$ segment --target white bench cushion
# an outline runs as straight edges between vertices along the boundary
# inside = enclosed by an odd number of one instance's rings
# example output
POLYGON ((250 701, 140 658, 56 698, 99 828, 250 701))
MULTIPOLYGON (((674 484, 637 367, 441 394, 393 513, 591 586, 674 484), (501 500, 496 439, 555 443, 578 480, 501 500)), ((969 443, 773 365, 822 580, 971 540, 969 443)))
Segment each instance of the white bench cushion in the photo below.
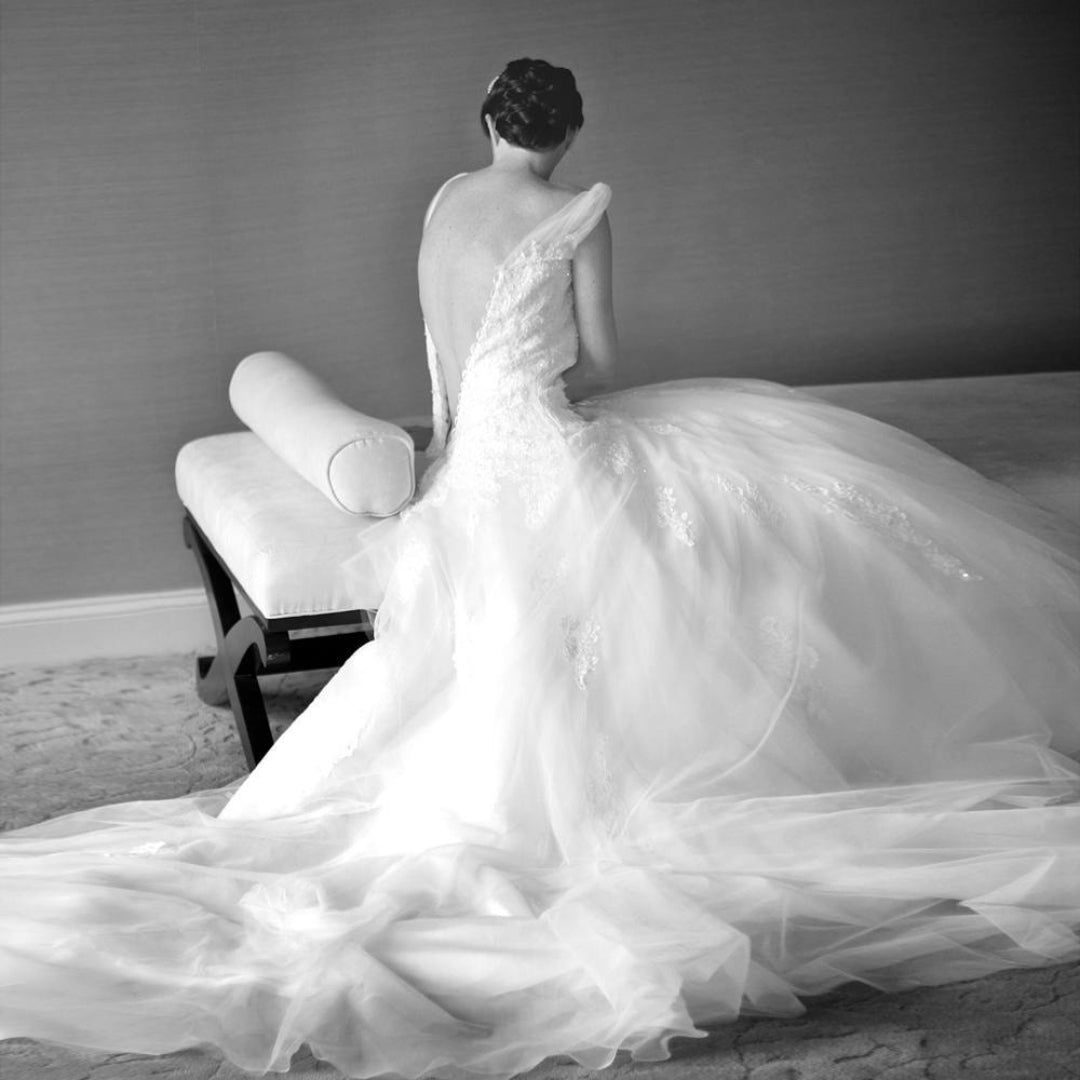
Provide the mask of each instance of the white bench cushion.
MULTIPOLYGON (((341 565, 358 551, 357 537, 374 525, 393 529, 393 521, 354 516, 337 509, 325 496, 291 469, 251 431, 202 437, 183 446, 176 460, 176 483, 179 497, 252 602, 266 618, 378 608, 383 590, 380 582, 353 572, 341 574, 341 565)), ((423 455, 417 455, 417 475, 423 470, 423 455)))

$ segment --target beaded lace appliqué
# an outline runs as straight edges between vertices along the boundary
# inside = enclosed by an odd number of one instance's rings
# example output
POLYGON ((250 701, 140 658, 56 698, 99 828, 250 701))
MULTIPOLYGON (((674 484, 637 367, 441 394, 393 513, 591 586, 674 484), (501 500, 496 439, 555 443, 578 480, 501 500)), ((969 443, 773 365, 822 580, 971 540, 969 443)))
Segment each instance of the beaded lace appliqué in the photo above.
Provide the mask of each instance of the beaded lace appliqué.
POLYGON ((928 536, 916 529, 905 512, 900 507, 876 500, 850 483, 835 481, 828 485, 812 483, 800 477, 786 476, 782 480, 793 489, 813 497, 822 503, 828 511, 860 525, 895 543, 913 548, 928 561, 933 568, 944 575, 966 581, 981 580, 981 576, 971 571, 955 556, 943 550, 928 536))
POLYGON ((599 664, 599 651, 600 629, 598 621, 593 617, 579 618, 567 616, 560 621, 563 634, 563 655, 570 665, 574 680, 579 689, 586 690, 589 677, 599 664))
POLYGON ((575 439, 584 450, 596 456, 605 470, 618 476, 622 476, 636 469, 635 453, 620 420, 609 413, 601 402, 581 402, 574 406, 575 413, 587 422, 576 434, 575 439))
POLYGON ((628 439, 620 433, 613 436, 604 446, 604 462, 606 467, 617 475, 622 475, 628 472, 633 466, 633 454, 628 439))
POLYGON ((594 451, 598 456, 602 468, 613 475, 621 477, 633 473, 643 472, 632 444, 624 431, 616 423, 597 420, 588 425, 589 434, 592 439, 594 451))
POLYGON ((733 498, 741 513, 763 525, 775 527, 783 523, 784 515, 782 511, 764 492, 758 484, 744 479, 736 479, 723 474, 717 474, 714 479, 718 487, 733 498))
POLYGON ((687 547, 694 547, 696 540, 693 523, 689 513, 679 509, 674 488, 668 486, 664 486, 659 489, 657 496, 657 517, 659 524, 663 527, 671 529, 678 540, 687 547))
POLYGON ((524 524, 534 531, 543 527, 568 477, 569 441, 586 422, 569 408, 559 376, 576 362, 578 342, 572 295, 572 258, 578 243, 599 220, 611 192, 599 190, 562 216, 558 214, 545 222, 498 266, 476 336, 464 361, 454 428, 437 482, 425 492, 424 500, 436 501, 451 489, 466 496, 465 528, 480 528, 485 506, 499 499, 504 490, 511 492, 523 510, 524 524))
POLYGON ((499 270, 476 342, 463 370, 455 435, 450 444, 448 463, 454 486, 473 494, 471 523, 479 525, 480 504, 491 504, 505 487, 513 490, 524 505, 525 525, 534 530, 544 525, 566 479, 567 439, 586 422, 567 409, 565 398, 556 382, 558 373, 572 362, 571 350, 577 346, 569 297, 567 252, 562 244, 527 244, 499 270), (546 297, 561 297, 563 307, 552 310, 546 297), (564 321, 562 331, 558 330, 560 313, 564 321))

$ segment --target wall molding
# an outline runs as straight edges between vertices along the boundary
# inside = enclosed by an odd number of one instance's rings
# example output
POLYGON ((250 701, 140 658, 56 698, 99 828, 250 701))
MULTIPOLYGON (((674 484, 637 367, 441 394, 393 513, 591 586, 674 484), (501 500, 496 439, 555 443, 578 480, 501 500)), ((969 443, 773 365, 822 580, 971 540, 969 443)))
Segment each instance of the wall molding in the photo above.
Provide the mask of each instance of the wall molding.
POLYGON ((58 664, 107 657, 142 656, 176 653, 213 652, 214 637, 205 592, 200 588, 116 595, 5 605, 0 605, 0 667, 58 664))

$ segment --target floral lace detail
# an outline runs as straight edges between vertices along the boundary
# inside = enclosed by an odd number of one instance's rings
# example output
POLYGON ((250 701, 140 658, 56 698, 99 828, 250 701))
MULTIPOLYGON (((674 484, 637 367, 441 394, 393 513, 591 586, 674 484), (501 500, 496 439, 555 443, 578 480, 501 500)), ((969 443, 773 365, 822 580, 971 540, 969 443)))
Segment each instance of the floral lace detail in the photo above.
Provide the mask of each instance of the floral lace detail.
POLYGON ((676 425, 666 422, 646 421, 644 425, 648 430, 656 434, 668 436, 680 433, 681 429, 676 425))
POLYGON ((733 497, 741 512, 764 526, 778 527, 784 520, 784 513, 764 492, 758 484, 744 479, 737 479, 718 473, 714 479, 720 489, 733 497))
POLYGON ((587 689, 588 679, 599 663, 600 626, 596 619, 591 617, 581 619, 568 616, 560 620, 563 633, 563 655, 570 664, 575 683, 581 691, 587 689))
POLYGON ((575 406, 573 411, 586 422, 575 438, 581 452, 593 454, 598 458, 602 468, 618 477, 636 470, 636 456, 622 423, 608 414, 599 403, 586 402, 575 406))
POLYGON ((911 547, 924 557, 933 568, 944 575, 966 581, 981 580, 981 576, 971 571, 955 556, 943 550, 928 536, 918 531, 902 508, 875 499, 851 484, 835 480, 829 485, 812 483, 800 477, 784 476, 783 481, 793 489, 812 496, 822 502, 826 510, 858 524, 893 542, 911 547))
POLYGON ((601 217, 611 192, 598 184, 544 222, 497 268, 477 334, 464 360, 457 411, 440 474, 423 499, 437 501, 449 489, 471 496, 472 507, 463 514, 467 526, 480 527, 481 505, 496 501, 503 489, 512 490, 524 505, 526 524, 535 531, 544 525, 567 477, 568 439, 588 423, 569 408, 559 376, 577 362, 578 338, 573 306, 572 259, 577 245, 601 217))
POLYGON ((617 475, 623 475, 632 470, 634 463, 634 456, 629 441, 623 432, 615 432, 602 443, 602 451, 604 467, 617 475))
POLYGON ((688 512, 679 510, 674 488, 667 486, 659 488, 657 499, 657 518, 660 525, 672 530, 679 541, 688 547, 694 547, 696 539, 692 520, 688 512))
MULTIPOLYGON (((567 462, 567 438, 587 423, 570 411, 556 376, 574 360, 568 352, 543 345, 549 329, 545 305, 529 312, 528 297, 567 294, 567 262, 554 250, 528 245, 499 272, 489 308, 462 377, 458 412, 441 483, 473 494, 473 513, 465 519, 478 526, 481 505, 496 501, 504 487, 514 490, 524 505, 526 526, 534 530, 544 526, 562 488, 567 462)), ((568 315, 572 335, 572 307, 568 315)))

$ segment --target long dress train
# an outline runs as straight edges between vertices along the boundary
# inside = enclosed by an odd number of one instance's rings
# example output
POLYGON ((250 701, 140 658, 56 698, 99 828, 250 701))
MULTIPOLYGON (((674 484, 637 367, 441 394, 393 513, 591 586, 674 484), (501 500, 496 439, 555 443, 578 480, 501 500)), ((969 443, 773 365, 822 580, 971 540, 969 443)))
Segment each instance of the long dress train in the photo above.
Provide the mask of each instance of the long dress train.
POLYGON ((302 1042, 351 1075, 512 1075, 555 1053, 602 1066, 622 1047, 645 1059, 665 1056, 667 1040, 742 1011, 795 1014, 800 998, 855 978, 886 989, 969 978, 1006 967, 1052 963, 1080 956, 1080 769, 1067 755, 1080 751, 1080 564, 1035 535, 1027 503, 903 432, 771 383, 716 379, 670 382, 567 405, 560 376, 577 358, 571 287, 573 251, 603 213, 611 192, 599 183, 539 225, 501 265, 464 371, 452 438, 396 530, 375 528, 355 558, 377 562, 389 583, 374 642, 354 655, 243 784, 184 798, 96 808, 11 833, 0 844, 0 1033, 151 1054, 209 1042, 249 1070, 284 1069, 302 1042))

